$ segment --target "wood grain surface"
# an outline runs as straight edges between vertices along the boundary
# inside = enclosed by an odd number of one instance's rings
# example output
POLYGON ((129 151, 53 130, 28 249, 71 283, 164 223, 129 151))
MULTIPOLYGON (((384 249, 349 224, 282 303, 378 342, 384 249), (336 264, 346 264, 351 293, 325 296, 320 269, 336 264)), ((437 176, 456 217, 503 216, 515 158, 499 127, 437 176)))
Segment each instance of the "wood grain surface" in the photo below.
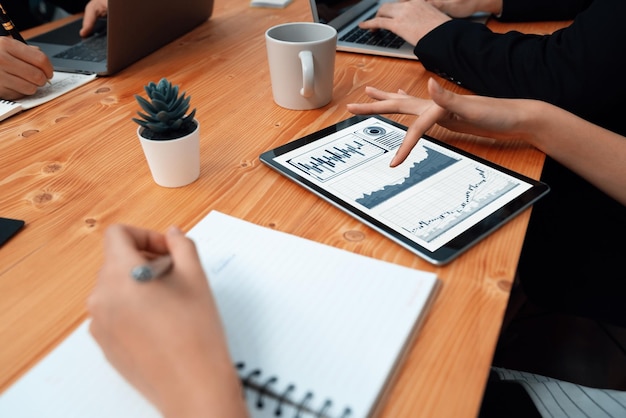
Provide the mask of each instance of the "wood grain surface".
MULTIPOLYGON (((306 0, 296 0, 285 9, 251 8, 246 0, 219 0, 210 21, 112 77, 100 78, 51 102, 3 121, 0 125, 0 216, 24 219, 27 226, 0 250, 0 390, 4 390, 51 350, 87 317, 85 303, 102 260, 101 243, 103 232, 110 223, 127 223, 162 231, 174 223, 186 231, 213 209, 262 225, 347 250, 418 269, 436 271, 444 284, 431 312, 382 405, 381 417, 471 417, 477 414, 528 221, 529 209, 446 267, 434 267, 259 163, 260 153, 350 117, 345 104, 368 100, 363 89, 369 85, 388 90, 401 88, 416 96, 427 97, 426 82, 431 75, 419 62, 347 53, 337 53, 333 102, 319 110, 301 111, 284 110, 273 103, 265 50, 264 31, 277 23, 311 20, 306 0), (161 188, 153 182, 131 120, 138 108, 133 95, 143 93, 143 85, 165 76, 190 94, 201 125, 201 176, 194 184, 178 189, 161 188)), ((520 143, 498 144, 492 140, 456 134, 437 127, 428 133, 504 166, 538 179, 544 155, 520 143)), ((517 25, 522 30, 548 33, 563 24, 517 25)), ((389 115, 392 119, 408 125, 412 117, 389 115)), ((493 21, 494 30, 506 31, 512 27, 493 21)), ((469 94, 452 84, 441 80, 449 88, 469 94)))

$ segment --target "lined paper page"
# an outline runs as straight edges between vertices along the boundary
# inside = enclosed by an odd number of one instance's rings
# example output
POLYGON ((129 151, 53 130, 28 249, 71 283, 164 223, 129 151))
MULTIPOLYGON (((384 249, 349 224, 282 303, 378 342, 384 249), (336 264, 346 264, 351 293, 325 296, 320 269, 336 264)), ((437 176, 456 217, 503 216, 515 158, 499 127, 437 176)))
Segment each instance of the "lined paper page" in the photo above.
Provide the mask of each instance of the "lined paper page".
POLYGON ((230 349, 234 362, 245 362, 245 374, 256 369, 262 370, 262 375, 256 379, 260 385, 273 376, 279 379, 270 387, 280 393, 290 384, 297 386, 289 398, 298 403, 310 391, 314 396, 306 403, 318 411, 327 399, 333 401, 328 416, 340 416, 345 406, 353 411, 352 417, 364 417, 368 415, 394 366, 432 294, 437 281, 434 274, 411 269, 369 258, 245 222, 217 212, 212 212, 187 234, 195 241, 215 295, 225 326, 230 349))

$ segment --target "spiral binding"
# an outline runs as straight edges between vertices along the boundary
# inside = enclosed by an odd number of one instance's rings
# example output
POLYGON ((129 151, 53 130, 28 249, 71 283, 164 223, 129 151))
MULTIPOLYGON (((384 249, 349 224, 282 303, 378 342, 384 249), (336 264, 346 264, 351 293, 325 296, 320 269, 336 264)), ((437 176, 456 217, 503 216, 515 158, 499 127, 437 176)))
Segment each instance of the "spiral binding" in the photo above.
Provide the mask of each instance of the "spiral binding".
MULTIPOLYGON (((274 415, 278 417, 284 417, 283 410, 285 404, 290 404, 295 406, 296 410, 292 418, 301 418, 301 414, 305 411, 312 413, 314 417, 321 418, 334 418, 329 416, 327 411, 332 406, 332 402, 329 398, 324 401, 318 412, 312 411, 308 405, 314 399, 314 394, 308 390, 300 401, 290 400, 290 393, 296 390, 296 386, 290 383, 284 389, 281 394, 277 396, 271 395, 271 397, 277 399, 277 405, 274 411, 274 415)), ((245 372, 245 363, 237 363, 236 368, 238 369, 241 381, 244 389, 249 388, 257 393, 257 397, 254 405, 261 410, 265 407, 264 398, 270 396, 268 393, 279 393, 276 391, 271 391, 270 387, 278 382, 278 378, 274 376, 263 378, 261 369, 255 369, 245 372)), ((345 407, 339 418, 349 418, 352 414, 350 407, 345 407)))

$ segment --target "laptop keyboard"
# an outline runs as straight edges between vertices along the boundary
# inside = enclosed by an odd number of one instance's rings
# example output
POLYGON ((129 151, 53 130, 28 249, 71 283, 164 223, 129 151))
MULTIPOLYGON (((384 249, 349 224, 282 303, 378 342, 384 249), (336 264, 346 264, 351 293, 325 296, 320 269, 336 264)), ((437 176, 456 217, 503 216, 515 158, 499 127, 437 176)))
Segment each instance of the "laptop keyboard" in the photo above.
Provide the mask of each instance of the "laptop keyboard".
POLYGON ((80 60, 84 61, 99 62, 106 60, 107 48, 107 36, 92 36, 71 47, 64 51, 55 55, 56 58, 80 60))
MULTIPOLYGON (((365 45, 369 45, 385 47, 396 49, 398 49, 405 43, 404 39, 390 31, 382 29, 374 30, 360 28, 356 26, 338 40, 342 41, 356 43, 365 45)), ((375 15, 375 14, 369 18, 366 20, 372 19, 375 15)))

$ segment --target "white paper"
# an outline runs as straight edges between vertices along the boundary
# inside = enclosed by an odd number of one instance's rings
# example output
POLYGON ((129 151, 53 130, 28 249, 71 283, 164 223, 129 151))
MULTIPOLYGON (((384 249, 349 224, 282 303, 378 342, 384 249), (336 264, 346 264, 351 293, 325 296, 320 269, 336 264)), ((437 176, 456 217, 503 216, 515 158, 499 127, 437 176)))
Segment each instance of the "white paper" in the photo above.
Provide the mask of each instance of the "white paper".
POLYGON ((49 84, 39 88, 35 94, 16 101, 16 102, 20 104, 24 110, 38 106, 62 95, 96 78, 96 74, 86 74, 59 72, 55 71, 52 79, 51 79, 49 84))

